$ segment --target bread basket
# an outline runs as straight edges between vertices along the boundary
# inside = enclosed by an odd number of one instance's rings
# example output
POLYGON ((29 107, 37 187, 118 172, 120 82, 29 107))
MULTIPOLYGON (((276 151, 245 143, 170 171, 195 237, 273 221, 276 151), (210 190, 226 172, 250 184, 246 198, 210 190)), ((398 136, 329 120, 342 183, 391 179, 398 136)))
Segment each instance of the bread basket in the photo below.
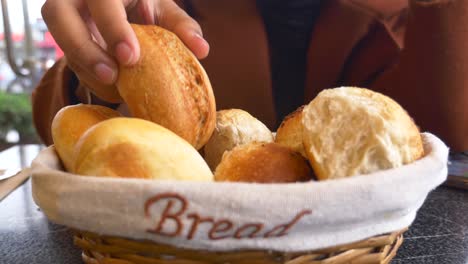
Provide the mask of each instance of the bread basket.
POLYGON ((85 263, 188 263, 284 263, 291 264, 314 263, 389 263, 403 240, 403 233, 411 224, 429 192, 446 180, 448 149, 444 143, 430 133, 422 133, 426 151, 424 157, 410 164, 397 168, 349 178, 329 181, 287 184, 253 184, 241 183, 152 181, 137 179, 105 178, 74 175, 64 172, 52 146, 41 152, 32 165, 33 198, 50 220, 77 231, 73 242, 84 251, 82 256, 85 263))

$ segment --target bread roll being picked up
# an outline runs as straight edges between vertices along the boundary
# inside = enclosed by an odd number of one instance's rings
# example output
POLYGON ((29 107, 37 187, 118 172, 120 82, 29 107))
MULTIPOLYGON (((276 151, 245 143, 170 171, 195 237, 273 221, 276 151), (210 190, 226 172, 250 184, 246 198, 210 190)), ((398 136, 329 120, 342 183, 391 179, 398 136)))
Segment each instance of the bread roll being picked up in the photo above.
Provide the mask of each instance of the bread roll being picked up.
POLYGON ((369 173, 401 166, 412 162, 422 157, 424 153, 422 141, 419 130, 412 119, 400 105, 390 98, 382 94, 365 89, 350 87, 343 87, 321 91, 303 110, 303 139, 306 153, 317 177, 321 180, 340 178, 369 173))
POLYGON ((74 160, 73 155, 74 148, 80 137, 84 134, 87 129, 100 122, 108 119, 121 116, 118 112, 104 106, 81 104, 64 107, 56 114, 52 122, 51 128, 51 132, 55 148, 64 166, 67 171, 72 171, 74 160))
POLYGON ((224 153, 234 148, 234 147, 252 142, 273 142, 273 136, 271 132, 264 124, 244 110, 238 109, 219 110, 216 115, 216 124, 215 129, 210 139, 204 148, 205 158, 211 169, 214 170, 221 160, 224 153))
POLYGON ((312 170, 309 166, 307 160, 298 153, 287 147, 282 146, 276 143, 264 143, 252 142, 252 143, 239 146, 224 154, 221 163, 217 167, 215 173, 215 181, 222 181, 260 183, 287 183, 308 181, 313 179, 313 174, 312 170))
POLYGON ((154 122, 172 131, 193 145, 196 149, 200 149, 209 139, 214 128, 216 116, 215 100, 209 79, 205 71, 197 59, 176 35, 169 31, 154 25, 139 25, 131 24, 140 44, 141 53, 139 61, 133 66, 120 66, 117 87, 121 96, 127 104, 132 116, 154 122))
POLYGON ((213 175, 207 164, 193 146, 169 130, 152 122, 141 119, 120 117, 104 121, 92 127, 84 134, 76 145, 74 173, 82 175, 110 177, 124 177, 151 179, 172 180, 213 181, 213 175))

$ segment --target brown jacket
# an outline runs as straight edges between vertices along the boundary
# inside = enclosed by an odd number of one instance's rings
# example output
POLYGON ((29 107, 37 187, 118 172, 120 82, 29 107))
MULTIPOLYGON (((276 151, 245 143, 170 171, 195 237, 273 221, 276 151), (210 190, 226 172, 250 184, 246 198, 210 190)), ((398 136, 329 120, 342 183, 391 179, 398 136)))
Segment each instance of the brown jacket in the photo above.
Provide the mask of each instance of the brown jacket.
MULTIPOLYGON (((323 7, 310 37, 310 44, 307 56, 307 77, 304 89, 305 103, 309 101, 322 89, 345 85, 367 87, 388 95, 400 103, 412 116, 423 131, 429 131, 439 136, 454 150, 468 150, 468 91, 465 87, 468 83, 468 33, 464 25, 468 25, 468 1, 458 0, 409 1, 405 0, 328 0, 323 7)), ((252 0, 222 0, 216 1, 194 0, 194 6, 201 18, 199 22, 211 47, 210 55, 202 62, 210 77, 216 97, 218 109, 229 108, 241 108, 248 111, 272 128, 277 124, 272 94, 267 40, 261 18, 252 0)), ((70 85, 73 74, 66 66, 66 60, 61 60, 47 72, 42 81, 33 94, 33 108, 35 125, 44 143, 51 144, 50 125, 54 114, 63 106, 85 100, 82 90, 70 85)))

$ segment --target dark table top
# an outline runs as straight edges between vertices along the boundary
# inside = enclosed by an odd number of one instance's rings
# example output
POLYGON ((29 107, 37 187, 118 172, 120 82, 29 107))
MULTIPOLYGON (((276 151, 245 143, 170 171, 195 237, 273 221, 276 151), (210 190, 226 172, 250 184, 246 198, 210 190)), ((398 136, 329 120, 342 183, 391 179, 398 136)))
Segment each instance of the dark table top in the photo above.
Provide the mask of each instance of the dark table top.
MULTIPOLYGON (((0 264, 43 264, 58 263, 75 264, 82 263, 80 250, 73 245, 71 232, 68 228, 49 222, 33 201, 31 195, 31 183, 28 181, 0 202, 0 264)), ((415 221, 405 235, 405 240, 392 264, 464 264, 468 263, 468 191, 464 191, 445 187, 440 187, 429 194, 415 221)))

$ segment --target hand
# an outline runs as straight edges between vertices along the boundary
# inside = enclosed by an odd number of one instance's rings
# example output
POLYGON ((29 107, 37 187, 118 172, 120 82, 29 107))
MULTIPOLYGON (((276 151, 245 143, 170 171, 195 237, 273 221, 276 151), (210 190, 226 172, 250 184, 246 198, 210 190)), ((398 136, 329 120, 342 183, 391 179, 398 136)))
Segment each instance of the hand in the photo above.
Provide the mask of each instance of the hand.
POLYGON ((81 81, 87 84, 96 84, 88 88, 97 89, 110 89, 109 85, 113 84, 117 78, 118 72, 118 63, 125 65, 132 65, 138 61, 140 54, 139 44, 129 23, 150 24, 157 24, 175 33, 196 56, 200 59, 207 56, 209 49, 208 43, 203 39, 201 29, 198 23, 192 18, 172 0, 47 0, 42 9, 42 15, 52 35, 63 50, 69 65, 81 81))

